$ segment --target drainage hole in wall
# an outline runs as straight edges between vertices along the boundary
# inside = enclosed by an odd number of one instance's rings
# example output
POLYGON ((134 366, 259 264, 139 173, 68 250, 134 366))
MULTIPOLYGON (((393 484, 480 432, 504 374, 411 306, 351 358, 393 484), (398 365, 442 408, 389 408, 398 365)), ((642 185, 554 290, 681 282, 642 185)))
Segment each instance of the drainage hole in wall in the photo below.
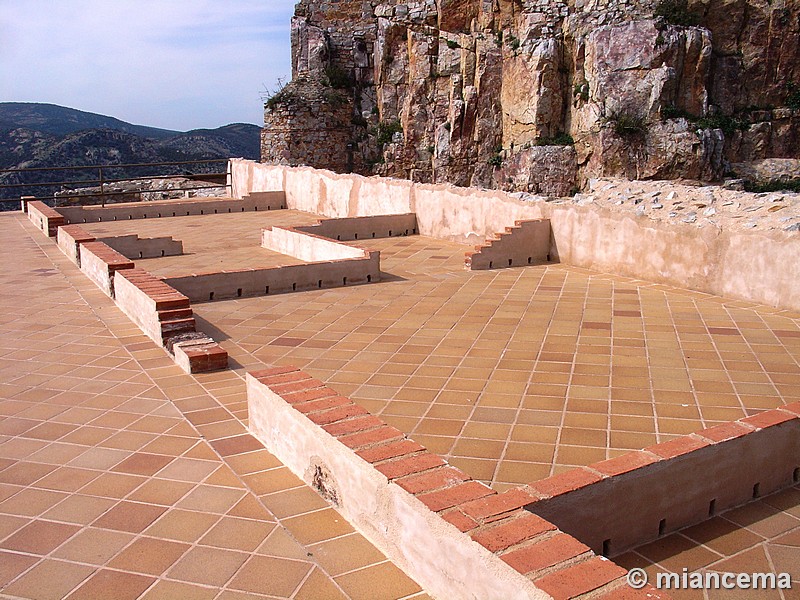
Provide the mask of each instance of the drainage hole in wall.
POLYGON ((164 257, 165 255, 165 250, 161 250, 161 256, 164 257))
POLYGON ((116 221, 117 219, 116 215, 115 217, 114 215, 113 220, 116 221))
POLYGON ((141 252, 139 252, 139 257, 140 259, 143 258, 143 253, 141 252))
POLYGON ((659 523, 658 534, 659 536, 663 536, 666 530, 666 519, 661 519, 659 523))
POLYGON ((318 280, 318 288, 322 288, 322 280, 318 280))
POLYGON ((265 286, 265 294, 267 294, 267 296, 270 292, 270 288, 269 286, 265 286))
POLYGON ((255 205, 254 210, 255 211, 257 212, 259 210, 257 205, 256 207, 255 205))
POLYGON ((200 214, 203 215, 204 213, 204 211, 202 210, 200 210, 200 214))
POLYGON ((345 286, 346 286, 347 282, 347 278, 345 277, 344 276, 342 281, 343 281, 342 285, 345 286))
POLYGON ((551 254, 548 253, 546 256, 546 261, 549 262, 551 261, 551 254))
POLYGON ((162 214, 160 213, 158 213, 158 217, 161 218, 162 216, 162 214))
POLYGON ((388 233, 388 237, 392 237, 392 230, 389 230, 388 233))
POLYGON ((793 480, 795 483, 800 482, 800 467, 794 469, 793 476, 793 480))
POLYGON ((532 262, 532 257, 528 257, 527 262, 529 264, 533 263, 532 262))
POLYGON ((493 261, 490 261, 489 264, 489 269, 492 269, 493 267, 493 261))
POLYGON ((210 292, 209 297, 209 299, 211 302, 214 298, 214 292, 212 292, 214 291, 210 292))
POLYGON ((295 291, 296 291, 297 284, 295 283, 293 283, 292 286, 292 290, 295 291))
POLYGON ((218 214, 218 213, 217 209, 214 209, 214 214, 218 214))
POLYGON ((237 297, 241 297, 242 295, 242 288, 238 288, 237 291, 237 297))
POLYGON ((176 215, 176 214, 174 211, 172 216, 175 217, 176 215))
POLYGON ((508 259, 508 266, 512 266, 513 259, 508 259))
POLYGON ((354 235, 354 239, 356 240, 358 239, 358 235, 356 232, 354 235))
POLYGON ((712 499, 709 504, 708 515, 709 517, 713 517, 716 513, 716 499, 712 499))
POLYGON ((337 235, 337 240, 339 241, 341 240, 341 236, 339 235, 337 235))
POLYGON ((371 275, 367 275, 367 282, 371 282, 371 275))
POLYGON ((245 208, 243 206, 241 209, 241 212, 245 212, 245 208))
POLYGON ((611 539, 607 539, 603 541, 602 550, 602 555, 605 557, 609 557, 610 553, 611 543, 611 539))
POLYGON ((754 499, 760 497, 760 483, 756 483, 753 487, 753 491, 752 496, 754 499))

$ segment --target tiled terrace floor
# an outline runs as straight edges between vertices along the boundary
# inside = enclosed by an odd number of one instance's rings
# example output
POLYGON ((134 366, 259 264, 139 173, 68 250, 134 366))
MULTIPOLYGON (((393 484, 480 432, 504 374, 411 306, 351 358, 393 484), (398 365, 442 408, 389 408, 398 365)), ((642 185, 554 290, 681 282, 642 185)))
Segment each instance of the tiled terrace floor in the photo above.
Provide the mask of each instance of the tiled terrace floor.
POLYGON ((142 237, 155 237, 172 235, 174 239, 183 241, 184 255, 178 256, 137 260, 137 265, 160 277, 165 277, 230 270, 300 264, 302 262, 292 257, 274 252, 261 247, 261 229, 274 225, 290 226, 307 225, 317 222, 319 218, 308 213, 290 210, 278 210, 181 217, 166 217, 157 219, 80 224, 83 229, 98 237, 108 237, 137 233, 142 237), (213 223, 213 231, 209 229, 209 223, 213 223))
POLYGON ((248 598, 340 599, 427 598, 416 584, 392 565, 318 496, 247 435, 242 420, 247 414, 240 372, 231 371, 199 377, 186 376, 123 315, 100 291, 19 213, 0 213, 0 308, 0 598, 148 600, 241 600, 248 598))
POLYGON ((472 272, 463 270, 464 246, 416 236, 369 241, 370 247, 381 250, 384 281, 374 285, 195 305, 197 313, 218 329, 231 356, 244 365, 261 362, 296 365, 350 397, 474 477, 501 489, 616 455, 800 399, 800 314, 561 265, 472 272))
POLYGON ((800 598, 800 487, 796 486, 719 515, 703 523, 670 535, 613 559, 624 568, 645 568, 652 582, 656 581, 657 573, 681 573, 685 567, 689 572, 750 573, 791 573, 793 590, 705 591, 699 590, 670 590, 670 594, 677 600, 732 598, 794 600, 800 598))

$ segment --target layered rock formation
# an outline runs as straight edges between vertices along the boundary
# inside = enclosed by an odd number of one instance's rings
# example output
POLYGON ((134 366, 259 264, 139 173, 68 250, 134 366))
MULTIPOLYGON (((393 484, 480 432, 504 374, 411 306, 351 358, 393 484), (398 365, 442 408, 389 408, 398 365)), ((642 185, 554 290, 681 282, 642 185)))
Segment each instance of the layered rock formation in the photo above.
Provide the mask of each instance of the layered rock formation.
POLYGON ((629 0, 425 0, 409 1, 301 0, 292 23, 293 81, 266 105, 262 160, 415 179, 564 196, 581 187, 592 177, 720 180, 732 164, 773 157, 798 157, 800 121, 800 37, 800 4, 786 0, 629 0))

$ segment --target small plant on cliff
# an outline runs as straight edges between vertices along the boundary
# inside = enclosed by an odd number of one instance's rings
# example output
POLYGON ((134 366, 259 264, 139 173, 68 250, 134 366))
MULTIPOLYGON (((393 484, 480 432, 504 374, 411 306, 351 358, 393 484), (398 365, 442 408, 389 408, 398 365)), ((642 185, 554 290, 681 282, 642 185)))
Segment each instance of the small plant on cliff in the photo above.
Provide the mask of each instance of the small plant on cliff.
POLYGON ((455 49, 459 48, 459 43, 453 40, 447 40, 446 43, 448 47, 449 48, 455 50, 455 49))
POLYGON ((323 84, 334 89, 349 89, 352 85, 352 81, 348 72, 337 66, 333 65, 329 65, 324 72, 323 84))
POLYGON ((690 10, 688 4, 688 0, 661 0, 656 6, 654 13, 656 17, 662 17, 666 23, 679 26, 695 26, 699 24, 700 20, 697 15, 690 10))
POLYGON ((544 137, 536 139, 536 146, 572 146, 575 142, 571 135, 561 132, 552 137, 544 137))
POLYGON ((507 44, 512 50, 515 54, 519 49, 521 45, 521 41, 513 35, 509 35, 507 39, 507 44))
POLYGON ((610 117, 606 118, 606 122, 611 123, 616 134, 622 137, 630 137, 643 134, 646 130, 646 122, 644 118, 632 111, 623 109, 613 113, 610 117))
POLYGON ((588 82, 582 81, 575 84, 573 91, 573 95, 574 99, 579 100, 584 102, 588 101, 589 97, 590 90, 588 82))
POLYGON ((786 106, 791 109, 796 110, 800 109, 800 85, 792 82, 787 85, 787 97, 785 102, 786 106))
POLYGON ((487 164, 493 167, 497 168, 502 166, 503 162, 502 149, 503 151, 502 145, 499 145, 494 148, 493 153, 487 161, 487 164))
POLYGON ((395 133, 402 133, 403 129, 399 121, 395 120, 396 121, 384 122, 379 123, 377 129, 377 143, 379 147, 391 142, 395 133))
POLYGON ((673 106, 666 106, 661 108, 661 116, 663 120, 671 119, 684 118, 699 129, 717 129, 722 130, 727 137, 731 137, 736 131, 746 131, 750 125, 748 121, 737 116, 721 115, 698 116, 694 115, 683 109, 673 106))

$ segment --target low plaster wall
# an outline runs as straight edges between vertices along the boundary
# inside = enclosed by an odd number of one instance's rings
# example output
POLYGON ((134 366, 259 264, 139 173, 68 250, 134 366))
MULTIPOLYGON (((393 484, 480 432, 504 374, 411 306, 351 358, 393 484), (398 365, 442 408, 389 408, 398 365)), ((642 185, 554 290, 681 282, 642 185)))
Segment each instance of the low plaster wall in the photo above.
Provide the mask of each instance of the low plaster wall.
POLYGON ((234 195, 241 195, 252 191, 285 190, 288 207, 337 218, 389 214, 416 213, 419 234, 472 245, 483 244, 487 237, 521 220, 550 219, 554 239, 549 253, 554 261, 616 274, 789 309, 800 310, 800 279, 788 265, 800 264, 800 236, 780 231, 765 233, 721 231, 710 227, 701 228, 685 223, 665 224, 618 213, 593 205, 551 204, 544 201, 522 201, 504 192, 415 183, 385 178, 344 175, 303 167, 288 167, 261 164, 237 159, 230 162, 234 195))
POLYGON ((365 254, 361 251, 361 257, 259 269, 251 269, 166 278, 165 282, 189 297, 192 302, 197 302, 254 296, 346 286, 380 281, 380 252, 371 251, 365 254))
POLYGON ((247 374, 249 429, 283 463, 337 507, 345 518, 393 561, 436 598, 486 600, 570 598, 590 593, 599 598, 605 593, 624 592, 624 598, 667 598, 651 588, 639 591, 624 588, 625 570, 592 554, 587 547, 544 520, 520 508, 534 497, 521 489, 500 494, 475 481, 350 401, 306 374, 289 366, 247 374))
POLYGON ((344 241, 362 240, 412 235, 417 234, 417 224, 416 215, 412 214, 388 215, 380 215, 368 217, 352 217, 336 219, 325 219, 314 225, 295 227, 298 230, 329 238, 344 241))
POLYGON ((58 211, 68 224, 110 221, 212 214, 266 210, 277 210, 286 208, 285 194, 280 190, 265 194, 258 194, 240 199, 198 198, 183 200, 159 201, 115 204, 104 207, 96 206, 58 207, 58 211))
POLYGON ((28 201, 26 204, 26 210, 29 220, 48 237, 55 237, 59 226, 65 224, 65 220, 63 216, 52 208, 40 201, 28 201))
POLYGON ((287 228, 275 226, 262 230, 262 247, 283 254, 288 255, 307 262, 361 258, 366 256, 365 252, 359 248, 336 242, 316 235, 310 234, 295 228, 287 228))
POLYGON ((183 254, 183 246, 182 241, 173 239, 172 236, 153 238, 141 238, 136 234, 119 236, 98 239, 125 256, 130 259, 143 258, 153 258, 167 256, 177 256, 183 254))
POLYGON ((65 225, 58 228, 57 237, 57 243, 62 252, 75 264, 80 267, 80 244, 95 241, 95 238, 80 227, 76 225, 65 225))
POLYGON ((120 270, 133 269, 135 264, 102 242, 93 241, 80 244, 80 269, 107 295, 114 298, 114 284, 115 274, 120 270))
POLYGON ((800 402, 791 405, 725 424, 532 483, 528 487, 543 498, 525 507, 588 545, 595 551, 616 555, 649 542, 663 535, 706 520, 718 513, 794 484, 800 481, 800 402))

